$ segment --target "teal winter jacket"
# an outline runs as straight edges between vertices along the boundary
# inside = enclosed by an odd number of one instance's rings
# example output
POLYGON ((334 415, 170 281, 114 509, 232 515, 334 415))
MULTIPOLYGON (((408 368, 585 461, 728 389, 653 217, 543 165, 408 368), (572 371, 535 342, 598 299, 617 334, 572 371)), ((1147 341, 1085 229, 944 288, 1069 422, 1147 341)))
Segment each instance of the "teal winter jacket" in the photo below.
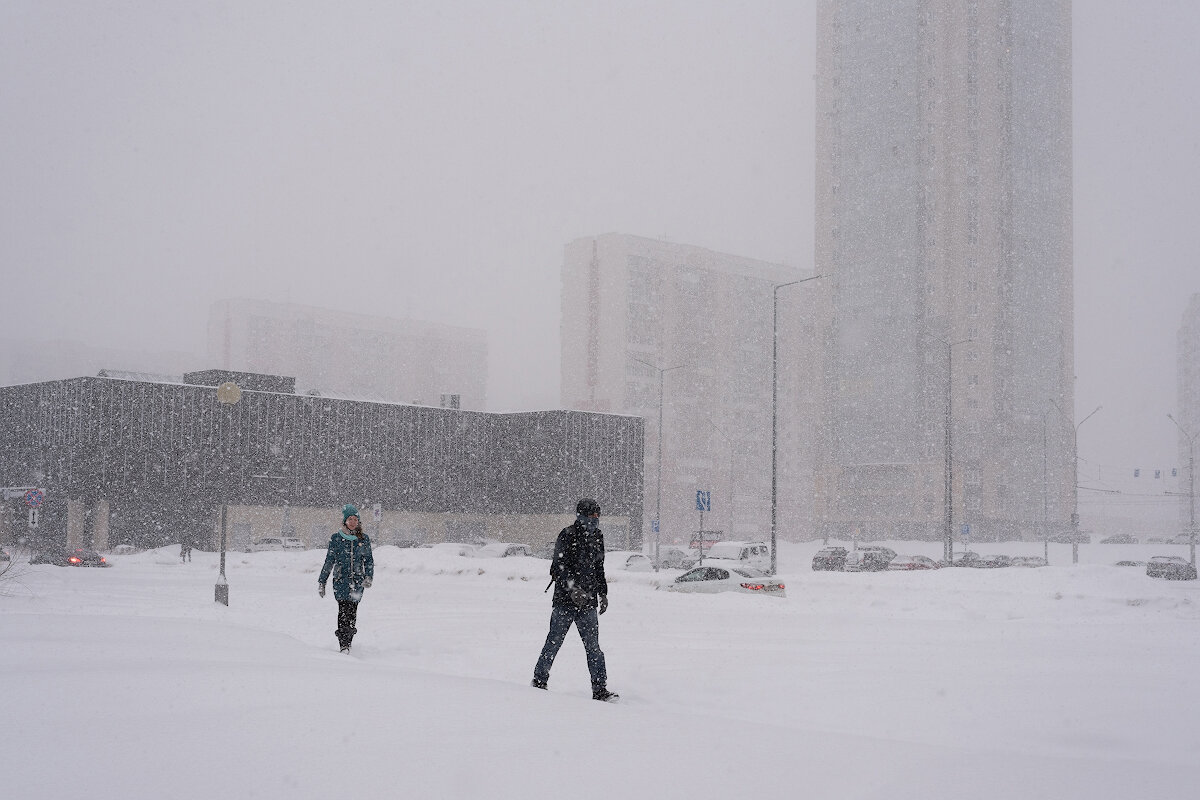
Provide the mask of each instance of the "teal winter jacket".
POLYGON ((362 537, 356 536, 346 537, 344 528, 333 534, 329 542, 325 561, 319 576, 319 584, 324 586, 332 573, 334 584, 334 596, 336 600, 358 602, 362 599, 365 579, 373 579, 374 564, 370 538, 360 531, 362 537))

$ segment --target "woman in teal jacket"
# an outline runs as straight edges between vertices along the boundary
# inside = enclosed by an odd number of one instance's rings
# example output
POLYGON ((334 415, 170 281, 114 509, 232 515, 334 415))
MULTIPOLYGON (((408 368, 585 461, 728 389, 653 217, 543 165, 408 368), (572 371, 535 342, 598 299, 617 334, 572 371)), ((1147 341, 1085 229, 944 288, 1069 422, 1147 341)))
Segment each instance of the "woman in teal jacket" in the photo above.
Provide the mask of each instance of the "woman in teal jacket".
POLYGON ((338 604, 338 626, 335 632, 342 652, 349 652, 356 629, 357 607, 362 598, 364 590, 372 585, 374 565, 370 540, 361 527, 356 506, 347 503, 343 509, 343 526, 331 536, 324 565, 320 573, 318 590, 321 597, 325 596, 327 581, 332 573, 334 580, 334 597, 338 604))

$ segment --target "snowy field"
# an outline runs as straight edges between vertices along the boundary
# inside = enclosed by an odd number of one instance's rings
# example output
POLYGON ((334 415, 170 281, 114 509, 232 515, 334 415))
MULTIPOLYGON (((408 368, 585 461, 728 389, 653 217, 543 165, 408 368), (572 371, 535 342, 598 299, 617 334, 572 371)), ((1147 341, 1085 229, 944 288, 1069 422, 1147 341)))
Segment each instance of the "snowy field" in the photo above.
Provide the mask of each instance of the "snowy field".
MULTIPOLYGON (((573 632, 561 652, 546 693, 527 686, 550 616, 546 560, 470 559, 422 550, 376 549, 376 579, 361 608, 353 656, 337 653, 333 596, 318 599, 315 580, 324 551, 229 555, 230 607, 212 603, 218 556, 197 551, 191 564, 179 564, 177 547, 113 558, 111 570, 16 565, 16 577, 0 584, 0 795, 15 800, 181 798, 552 798, 559 800, 638 798, 1175 798, 1200 796, 1200 583, 1149 580, 1142 569, 1109 566, 1116 559, 1187 553, 1185 547, 1088 544, 1072 567, 1069 545, 1051 545, 1051 568, 855 574, 811 572, 812 544, 781 546, 780 567, 788 598, 682 595, 654 590, 676 574, 610 574, 611 604, 600 632, 618 705, 591 701, 581 644, 573 632)), ((940 543, 890 543, 899 552, 940 556, 940 543)), ((1041 544, 975 546, 976 551, 1041 554, 1041 544)))

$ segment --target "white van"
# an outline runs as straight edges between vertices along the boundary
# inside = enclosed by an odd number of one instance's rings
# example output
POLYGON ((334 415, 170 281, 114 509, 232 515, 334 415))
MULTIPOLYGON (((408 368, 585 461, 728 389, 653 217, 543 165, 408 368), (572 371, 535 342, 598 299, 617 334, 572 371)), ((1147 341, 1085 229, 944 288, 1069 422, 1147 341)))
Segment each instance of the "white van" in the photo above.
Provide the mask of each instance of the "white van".
POLYGON ((757 542, 722 541, 715 544, 703 555, 706 562, 710 559, 724 561, 737 562, 764 572, 769 572, 771 564, 770 549, 765 543, 757 542))

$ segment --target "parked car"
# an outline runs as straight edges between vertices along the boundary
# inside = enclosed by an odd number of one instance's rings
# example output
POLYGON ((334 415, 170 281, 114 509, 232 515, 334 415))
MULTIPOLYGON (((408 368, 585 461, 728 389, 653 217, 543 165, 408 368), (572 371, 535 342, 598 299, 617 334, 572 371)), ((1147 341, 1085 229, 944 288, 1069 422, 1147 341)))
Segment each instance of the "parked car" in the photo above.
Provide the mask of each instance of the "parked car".
POLYGON ((478 548, 476 545, 466 543, 452 542, 440 542, 427 545, 428 548, 440 553, 459 556, 468 556, 474 553, 478 548))
POLYGON ((1138 543, 1137 537, 1131 534, 1125 533, 1111 535, 1100 540, 1100 544, 1134 544, 1138 543))
POLYGON ((762 542, 753 542, 723 541, 713 545, 703 556, 705 560, 711 559, 723 561, 736 562, 743 566, 748 566, 765 572, 771 568, 770 548, 762 542))
POLYGON ((930 570, 940 568, 940 564, 932 559, 922 555, 913 555, 909 556, 897 556, 888 563, 887 570, 893 571, 930 570))
POLYGON ((92 550, 84 548, 70 550, 58 550, 52 549, 39 551, 30 560, 30 564, 50 564, 58 566, 97 567, 107 567, 111 566, 102 555, 92 550))
POLYGON ((623 551, 613 551, 605 554, 605 571, 614 571, 618 570, 642 572, 648 572, 653 571, 653 561, 647 556, 639 552, 623 551))
POLYGON ((992 554, 990 555, 980 556, 971 566, 978 568, 1004 568, 1012 566, 1012 557, 1001 554, 992 554))
POLYGON ((114 555, 128 555, 137 552, 137 549, 131 544, 118 544, 111 549, 114 555))
POLYGON ((692 569, 677 577, 672 583, 666 584, 663 588, 668 591, 691 593, 716 593, 730 591, 777 597, 786 597, 785 585, 777 579, 767 577, 759 570, 747 567, 712 566, 707 564, 692 569))
POLYGON ((979 554, 972 551, 964 551, 953 556, 952 563, 952 567, 973 567, 980 558, 979 554))
POLYGON ((1012 556, 1010 566, 1015 567, 1025 567, 1029 568, 1044 567, 1048 565, 1046 558, 1039 556, 1012 556))
POLYGON ((1145 567, 1147 562, 1138 560, 1121 560, 1114 563, 1114 566, 1123 567, 1145 567))
POLYGON ((11 556, 4 550, 0 547, 0 563, 8 562, 11 561, 11 556))
POLYGON ((669 546, 665 547, 659 546, 659 568, 672 568, 689 569, 697 564, 697 557, 694 552, 679 547, 669 546))
POLYGON ((844 565, 844 571, 850 572, 873 571, 884 571, 897 554, 889 548, 880 546, 865 546, 849 552, 844 565))
POLYGON ((1189 534, 1184 533, 1168 538, 1165 543, 1169 544, 1184 545, 1190 545, 1191 539, 1189 534))
POLYGON ((516 543, 491 543, 472 551, 468 555, 479 558, 492 558, 526 556, 532 556, 532 551, 529 545, 516 543))
POLYGON ((843 571, 848 552, 844 547, 832 546, 822 548, 813 556, 812 565, 812 571, 843 571))
POLYGON ((1171 580, 1197 580, 1197 568, 1181 557, 1175 556, 1154 556, 1146 563, 1146 576, 1171 580))
MULTIPOLYGON (((263 553, 267 551, 282 551, 284 548, 282 536, 263 536, 262 539, 257 539, 251 542, 249 553, 263 553)), ((298 542, 301 540, 292 540, 298 542)))

